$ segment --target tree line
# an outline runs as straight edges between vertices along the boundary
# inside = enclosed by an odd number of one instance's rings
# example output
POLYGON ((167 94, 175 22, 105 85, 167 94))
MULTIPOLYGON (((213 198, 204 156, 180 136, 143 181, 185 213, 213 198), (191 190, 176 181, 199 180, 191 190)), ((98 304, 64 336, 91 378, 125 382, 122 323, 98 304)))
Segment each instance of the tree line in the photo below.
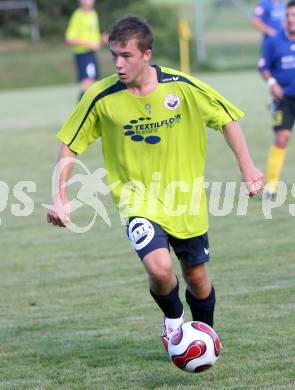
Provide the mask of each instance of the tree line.
MULTIPOLYGON (((130 14, 143 16, 153 27, 155 37, 154 54, 160 56, 167 56, 172 59, 178 59, 178 53, 177 15, 175 11, 172 7, 160 5, 155 5, 147 0, 97 0, 95 7, 98 12, 102 31, 108 31, 111 25, 119 18, 130 14)), ((78 5, 78 2, 71 0, 37 0, 38 12, 38 18, 42 40, 59 39, 63 39, 64 33, 70 16, 78 5)), ((29 39, 29 15, 23 10, 10 10, 5 12, 0 12, 1 38, 14 38, 29 39)))

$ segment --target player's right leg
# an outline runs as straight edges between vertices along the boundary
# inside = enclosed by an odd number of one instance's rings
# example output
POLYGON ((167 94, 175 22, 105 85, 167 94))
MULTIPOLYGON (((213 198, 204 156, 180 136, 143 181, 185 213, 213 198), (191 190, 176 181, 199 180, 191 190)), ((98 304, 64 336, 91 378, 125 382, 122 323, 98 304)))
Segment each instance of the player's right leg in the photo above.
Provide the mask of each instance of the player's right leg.
POLYGON ((95 80, 88 78, 84 79, 83 79, 80 84, 80 88, 81 92, 82 93, 84 94, 90 87, 95 81, 95 80))
POLYGON ((172 268, 172 260, 168 249, 164 248, 160 248, 154 250, 146 255, 143 260, 143 263, 149 276, 150 292, 152 296, 164 314, 164 318, 162 326, 162 338, 164 346, 167 350, 170 335, 176 328, 184 322, 183 307, 179 297, 179 285, 178 280, 172 268))
POLYGON ((274 200, 277 192, 278 182, 280 178, 281 173, 285 158, 286 150, 288 144, 290 140, 291 135, 291 131, 286 129, 281 130, 276 132, 275 137, 274 144, 271 145, 267 161, 266 176, 266 196, 270 199, 274 200))
POLYGON ((80 91, 79 100, 81 99, 84 93, 88 90, 91 85, 97 81, 99 76, 98 73, 98 67, 96 57, 94 52, 86 52, 88 53, 75 54, 75 58, 77 69, 77 77, 80 84, 80 91))
POLYGON ((128 235, 131 242, 138 255, 141 259, 149 277, 150 292, 155 301, 164 314, 164 322, 162 328, 162 339, 165 347, 167 350, 169 336, 177 327, 183 323, 183 306, 179 297, 179 287, 178 280, 173 270, 172 261, 169 251, 168 238, 167 233, 157 224, 144 218, 136 217, 130 220, 128 227, 128 235))
POLYGON ((266 197, 272 199, 276 197, 277 188, 285 158, 286 149, 291 137, 291 131, 294 121, 294 102, 290 99, 284 98, 274 103, 274 125, 273 129, 275 133, 274 143, 271 145, 267 161, 266 174, 266 197))

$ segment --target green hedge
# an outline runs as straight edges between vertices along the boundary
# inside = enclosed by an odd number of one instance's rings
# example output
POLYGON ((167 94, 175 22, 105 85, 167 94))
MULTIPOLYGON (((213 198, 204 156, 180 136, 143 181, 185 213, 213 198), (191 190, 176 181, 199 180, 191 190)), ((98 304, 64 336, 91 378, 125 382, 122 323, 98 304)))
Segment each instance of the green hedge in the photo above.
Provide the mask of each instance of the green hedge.
MULTIPOLYGON (((154 49, 155 55, 159 55, 164 57, 168 57, 173 60, 178 60, 177 15, 172 7, 151 4, 148 0, 142 0, 138 1, 130 0, 99 0, 96 4, 96 8, 99 13, 101 26, 102 30, 107 31, 115 20, 130 14, 135 14, 144 17, 153 27, 155 34, 155 44, 154 49)), ((60 0, 58 1, 38 0, 39 20, 42 39, 55 39, 59 37, 63 38, 67 23, 71 14, 77 6, 77 2, 72 0, 60 0)), ((0 36, 6 37, 29 38, 29 28, 27 12, 23 10, 0 12, 0 25, 3 27, 0 33, 0 36)))

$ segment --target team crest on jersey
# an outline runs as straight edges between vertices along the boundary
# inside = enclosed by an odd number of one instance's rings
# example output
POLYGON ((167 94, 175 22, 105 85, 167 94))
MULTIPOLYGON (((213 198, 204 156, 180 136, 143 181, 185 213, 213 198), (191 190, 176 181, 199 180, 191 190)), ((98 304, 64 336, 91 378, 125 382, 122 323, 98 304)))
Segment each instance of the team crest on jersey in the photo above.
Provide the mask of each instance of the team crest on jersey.
POLYGON ((292 51, 295 51, 295 44, 292 44, 290 47, 291 52, 292 51))
POLYGON ((164 104, 166 108, 170 110, 174 110, 178 108, 180 104, 180 98, 175 94, 168 94, 164 99, 164 104))

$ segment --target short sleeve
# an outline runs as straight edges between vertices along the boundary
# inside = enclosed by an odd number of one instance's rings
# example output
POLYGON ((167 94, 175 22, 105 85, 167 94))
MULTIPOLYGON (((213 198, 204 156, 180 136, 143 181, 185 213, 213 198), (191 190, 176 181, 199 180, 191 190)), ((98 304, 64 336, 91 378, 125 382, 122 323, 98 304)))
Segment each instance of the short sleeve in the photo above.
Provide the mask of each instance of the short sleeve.
POLYGON ((66 30, 65 37, 67 39, 73 39, 79 37, 79 15, 76 10, 71 17, 66 30))
POLYGON ((196 99, 196 103, 204 121, 207 127, 211 128, 218 131, 223 132, 223 127, 232 121, 238 120, 244 116, 244 113, 220 94, 212 88, 207 86, 206 89, 197 92, 196 99))
POLYGON ((70 149, 79 154, 82 154, 101 134, 99 126, 99 120, 95 104, 96 101, 90 88, 84 96, 73 112, 67 120, 57 135, 58 139, 70 147, 70 149))
POLYGON ((273 39, 269 39, 264 43, 263 48, 262 56, 259 60, 258 65, 258 70, 261 72, 267 71, 271 71, 272 67, 273 55, 274 51, 273 44, 273 39))
POLYGON ((265 14, 267 12, 267 8, 265 3, 264 1, 260 1, 255 8, 253 12, 253 16, 256 16, 258 18, 262 18, 265 14))
POLYGON ((270 7, 267 1, 263 0, 261 0, 254 9, 253 14, 253 16, 255 16, 260 19, 264 19, 269 13, 270 11, 270 7))

